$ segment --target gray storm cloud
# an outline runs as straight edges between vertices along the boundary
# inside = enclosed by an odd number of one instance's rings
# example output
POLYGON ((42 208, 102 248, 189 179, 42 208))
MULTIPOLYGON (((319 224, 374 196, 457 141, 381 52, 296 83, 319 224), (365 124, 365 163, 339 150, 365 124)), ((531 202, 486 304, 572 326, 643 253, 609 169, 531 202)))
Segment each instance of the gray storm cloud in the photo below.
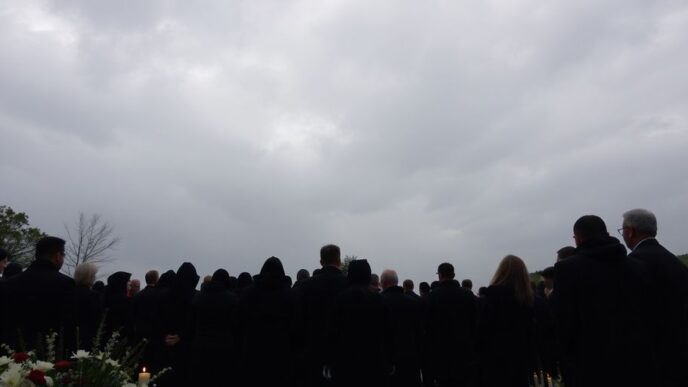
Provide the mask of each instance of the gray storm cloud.
POLYGON ((615 230, 625 209, 644 207, 657 212, 662 242, 677 254, 688 252, 684 234, 688 185, 685 178, 688 138, 688 5, 678 1, 582 1, 566 4, 531 1, 444 2, 274 1, 197 3, 156 1, 134 3, 25 1, 0 3, 0 201, 30 215, 34 225, 59 236, 81 211, 102 213, 122 238, 114 267, 132 271, 140 278, 148 268, 175 268, 184 260, 192 260, 204 275, 221 266, 233 273, 258 270, 266 256, 279 256, 292 276, 299 268, 317 268, 319 246, 331 242, 341 244, 344 253, 369 258, 375 271, 395 267, 402 278, 432 281, 439 262, 454 262, 458 276, 486 285, 502 256, 512 253, 523 257, 532 271, 551 265, 557 248, 573 243, 571 225, 580 214, 597 213, 615 230))

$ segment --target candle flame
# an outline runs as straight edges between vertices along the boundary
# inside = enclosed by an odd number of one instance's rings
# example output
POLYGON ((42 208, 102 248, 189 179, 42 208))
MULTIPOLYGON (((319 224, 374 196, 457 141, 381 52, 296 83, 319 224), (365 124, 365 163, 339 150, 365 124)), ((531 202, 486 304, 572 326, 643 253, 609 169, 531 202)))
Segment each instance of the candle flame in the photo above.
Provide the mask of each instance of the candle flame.
POLYGON ((144 365, 143 369, 143 373, 147 372, 146 371, 146 367, 144 365))

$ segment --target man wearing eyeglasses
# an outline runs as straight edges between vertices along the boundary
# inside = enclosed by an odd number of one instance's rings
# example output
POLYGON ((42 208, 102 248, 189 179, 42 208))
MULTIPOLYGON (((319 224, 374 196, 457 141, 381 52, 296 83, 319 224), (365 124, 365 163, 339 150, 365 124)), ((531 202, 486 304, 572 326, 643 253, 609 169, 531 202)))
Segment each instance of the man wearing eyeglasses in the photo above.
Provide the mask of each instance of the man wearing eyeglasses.
POLYGON ((651 277, 653 304, 653 325, 656 341, 655 349, 658 360, 657 385, 677 387, 688 386, 688 373, 684 367, 688 362, 688 268, 655 239, 657 232, 657 222, 654 213, 644 209, 633 209, 623 214, 622 228, 618 229, 628 248, 633 251, 628 255, 644 263, 651 277))

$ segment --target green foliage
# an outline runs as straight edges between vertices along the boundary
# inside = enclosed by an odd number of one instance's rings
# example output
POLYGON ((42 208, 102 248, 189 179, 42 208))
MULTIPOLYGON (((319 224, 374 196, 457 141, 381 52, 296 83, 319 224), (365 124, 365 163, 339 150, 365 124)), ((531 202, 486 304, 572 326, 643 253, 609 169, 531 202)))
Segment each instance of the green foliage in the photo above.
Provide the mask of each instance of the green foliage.
POLYGON ((28 215, 22 212, 16 212, 8 206, 0 206, 0 246, 9 252, 11 260, 26 266, 33 260, 33 253, 35 244, 38 240, 47 235, 39 229, 34 227, 30 227, 28 215))
POLYGON ((358 259, 358 256, 355 255, 351 256, 347 256, 349 255, 345 256, 344 261, 342 267, 342 271, 346 276, 348 272, 348 268, 351 262, 358 259))
POLYGON ((682 254, 684 255, 679 255, 678 258, 680 260, 687 266, 688 266, 688 254, 682 254))

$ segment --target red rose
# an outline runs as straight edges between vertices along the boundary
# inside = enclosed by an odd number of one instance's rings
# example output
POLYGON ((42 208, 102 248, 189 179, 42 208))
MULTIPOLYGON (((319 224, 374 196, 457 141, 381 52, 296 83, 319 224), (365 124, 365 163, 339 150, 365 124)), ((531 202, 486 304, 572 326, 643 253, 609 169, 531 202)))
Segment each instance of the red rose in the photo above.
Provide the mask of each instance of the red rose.
POLYGON ((47 383, 45 378, 45 374, 42 371, 38 370, 32 370, 27 377, 27 379, 38 385, 46 385, 47 383))
POLYGON ((71 363, 69 361, 65 360, 60 360, 62 361, 59 361, 54 364, 54 368, 58 370, 65 370, 71 367, 71 363))
POLYGON ((20 363, 25 361, 30 358, 29 357, 29 355, 27 353, 23 352, 18 352, 13 355, 13 358, 15 362, 20 363))

